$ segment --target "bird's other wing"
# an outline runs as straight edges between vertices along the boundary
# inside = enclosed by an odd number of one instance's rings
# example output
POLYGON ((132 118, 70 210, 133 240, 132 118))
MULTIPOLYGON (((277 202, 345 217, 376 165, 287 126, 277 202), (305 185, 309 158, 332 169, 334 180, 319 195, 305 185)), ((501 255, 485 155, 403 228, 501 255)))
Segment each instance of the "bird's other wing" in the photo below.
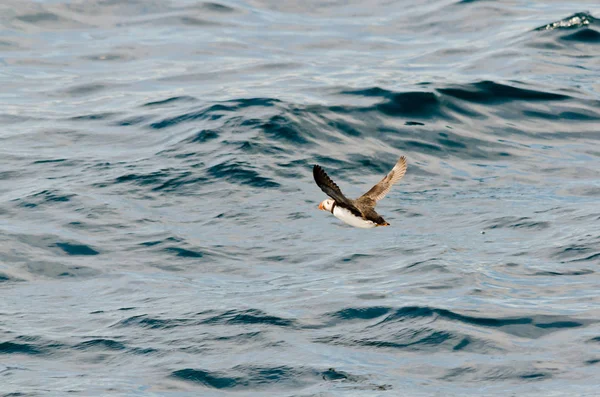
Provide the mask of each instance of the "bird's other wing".
POLYGON ((379 200, 383 199, 390 190, 394 183, 398 181, 405 175, 407 168, 406 158, 402 155, 393 168, 380 182, 373 186, 370 190, 360 197, 357 201, 374 206, 379 200))

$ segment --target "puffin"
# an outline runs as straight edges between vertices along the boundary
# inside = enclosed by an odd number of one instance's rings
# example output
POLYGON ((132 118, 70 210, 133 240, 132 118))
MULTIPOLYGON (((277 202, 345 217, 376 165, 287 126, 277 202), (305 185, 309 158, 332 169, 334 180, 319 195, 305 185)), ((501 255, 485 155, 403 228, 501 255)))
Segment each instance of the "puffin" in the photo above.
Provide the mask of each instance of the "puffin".
POLYGON ((397 182, 405 175, 407 168, 406 156, 402 156, 388 174, 368 191, 360 197, 354 200, 346 197, 338 186, 327 174, 320 165, 315 164, 313 168, 313 176, 316 183, 324 193, 330 197, 319 204, 318 209, 330 212, 337 218, 354 227, 361 228, 371 228, 390 225, 385 219, 374 210, 375 206, 390 190, 393 184, 397 182))

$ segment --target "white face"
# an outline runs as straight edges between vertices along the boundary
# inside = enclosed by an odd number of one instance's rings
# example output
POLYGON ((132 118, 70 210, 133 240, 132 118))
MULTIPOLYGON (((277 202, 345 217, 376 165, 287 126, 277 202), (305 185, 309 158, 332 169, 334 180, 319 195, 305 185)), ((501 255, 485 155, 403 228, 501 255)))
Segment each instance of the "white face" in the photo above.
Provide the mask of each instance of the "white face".
POLYGON ((332 207, 333 207, 334 201, 334 200, 330 198, 325 200, 320 203, 319 208, 321 210, 327 211, 331 211, 332 207))

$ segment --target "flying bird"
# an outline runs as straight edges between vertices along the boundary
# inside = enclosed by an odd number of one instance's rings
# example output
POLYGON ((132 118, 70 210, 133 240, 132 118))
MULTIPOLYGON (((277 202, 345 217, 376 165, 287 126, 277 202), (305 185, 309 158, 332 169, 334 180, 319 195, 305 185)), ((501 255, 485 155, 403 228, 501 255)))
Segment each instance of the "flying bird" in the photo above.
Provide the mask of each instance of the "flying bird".
POLYGON ((393 168, 381 181, 375 185, 367 192, 357 199, 353 200, 346 197, 338 186, 326 173, 320 165, 314 165, 313 170, 313 174, 315 181, 322 191, 330 197, 320 203, 318 209, 331 212, 335 217, 352 226, 360 228, 371 228, 379 226, 389 226, 390 224, 384 220, 382 216, 377 213, 374 208, 378 201, 384 198, 391 188, 393 184, 400 180, 406 172, 407 166, 406 159, 403 155, 398 161, 393 168))

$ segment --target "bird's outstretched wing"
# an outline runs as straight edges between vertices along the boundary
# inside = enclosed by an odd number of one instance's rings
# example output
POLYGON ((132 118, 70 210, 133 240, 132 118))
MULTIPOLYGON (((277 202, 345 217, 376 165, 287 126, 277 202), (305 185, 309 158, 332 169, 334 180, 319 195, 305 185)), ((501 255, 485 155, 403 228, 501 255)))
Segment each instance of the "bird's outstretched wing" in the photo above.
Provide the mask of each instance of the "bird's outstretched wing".
POLYGON ((402 155, 393 168, 380 182, 375 185, 367 192, 356 201, 373 206, 380 200, 383 199, 390 190, 393 184, 400 180, 405 175, 407 168, 406 158, 402 155))
POLYGON ((315 181, 322 191, 330 197, 336 201, 336 204, 348 209, 353 213, 358 216, 363 216, 360 210, 354 206, 353 202, 344 195, 341 190, 337 185, 326 173, 319 165, 314 165, 313 170, 313 176, 315 181))

